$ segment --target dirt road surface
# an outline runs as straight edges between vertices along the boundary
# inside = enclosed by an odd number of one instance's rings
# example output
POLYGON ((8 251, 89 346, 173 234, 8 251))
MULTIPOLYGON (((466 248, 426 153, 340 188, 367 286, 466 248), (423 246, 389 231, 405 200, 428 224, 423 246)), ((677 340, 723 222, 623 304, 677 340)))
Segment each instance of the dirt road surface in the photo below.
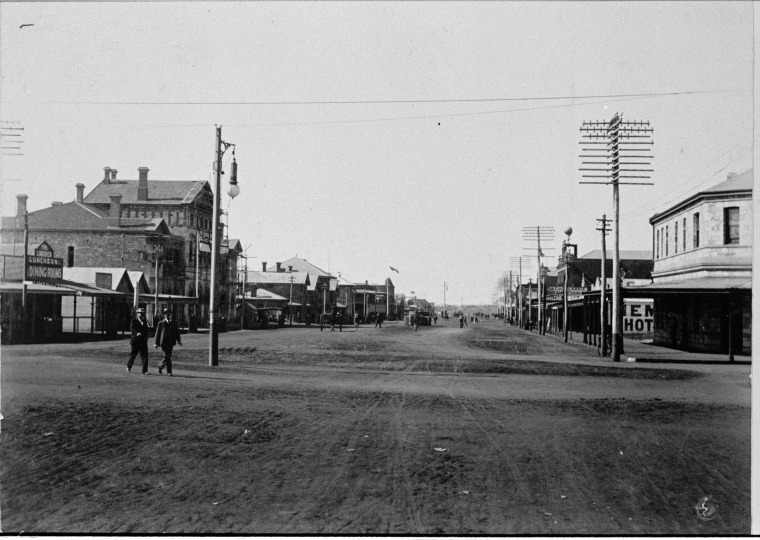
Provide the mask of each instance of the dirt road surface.
POLYGON ((151 349, 151 376, 126 372, 127 342, 2 347, 1 511, 3 531, 68 533, 451 534, 632 534, 750 534, 750 366, 616 364, 594 356, 592 350, 489 320, 461 329, 453 322, 414 330, 397 323, 320 332, 318 327, 235 332, 220 335, 219 367, 208 367, 208 335, 187 335, 175 355, 173 378, 157 375, 158 353, 151 349), (709 495, 711 512, 697 512, 698 501, 709 495))

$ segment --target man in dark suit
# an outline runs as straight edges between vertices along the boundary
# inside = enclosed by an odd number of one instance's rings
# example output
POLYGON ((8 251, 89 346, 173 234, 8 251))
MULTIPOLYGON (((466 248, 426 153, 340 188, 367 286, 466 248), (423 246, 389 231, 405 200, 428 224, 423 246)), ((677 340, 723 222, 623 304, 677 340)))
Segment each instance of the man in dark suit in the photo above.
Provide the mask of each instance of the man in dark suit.
POLYGON ((131 344, 131 353, 127 365, 127 370, 129 373, 139 352, 142 360, 142 374, 148 375, 148 346, 147 346, 150 327, 145 317, 145 312, 144 308, 137 308, 136 318, 132 320, 130 325, 131 333, 130 346, 131 344))
POLYGON ((164 353, 164 357, 158 368, 160 375, 165 366, 168 375, 172 377, 172 358, 173 348, 176 343, 182 346, 181 337, 177 326, 173 319, 170 309, 164 309, 164 318, 158 323, 155 336, 155 348, 161 347, 164 353))

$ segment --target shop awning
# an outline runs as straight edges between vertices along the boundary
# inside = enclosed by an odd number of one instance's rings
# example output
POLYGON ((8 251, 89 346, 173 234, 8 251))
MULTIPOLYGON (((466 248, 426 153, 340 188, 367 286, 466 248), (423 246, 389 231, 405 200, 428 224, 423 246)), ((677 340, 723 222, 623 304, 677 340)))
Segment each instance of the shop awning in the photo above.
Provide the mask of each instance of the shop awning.
MULTIPOLYGON (((158 302, 168 304, 196 304, 200 302, 199 298, 192 296, 188 296, 164 294, 158 294, 158 302)), ((151 303, 155 300, 155 294, 140 294, 139 296, 141 301, 151 303)))
POLYGON ((58 286, 67 288, 77 292, 76 293, 82 296, 122 297, 127 298, 132 297, 131 293, 126 293, 102 288, 92 285, 79 283, 66 280, 61 280, 57 282, 58 286))
MULTIPOLYGON (((71 289, 35 283, 27 283, 27 294, 41 294, 67 296, 73 296, 78 295, 76 291, 71 289)), ((23 284, 20 282, 5 282, 0 284, 0 293, 5 294, 21 294, 23 289, 23 284)))

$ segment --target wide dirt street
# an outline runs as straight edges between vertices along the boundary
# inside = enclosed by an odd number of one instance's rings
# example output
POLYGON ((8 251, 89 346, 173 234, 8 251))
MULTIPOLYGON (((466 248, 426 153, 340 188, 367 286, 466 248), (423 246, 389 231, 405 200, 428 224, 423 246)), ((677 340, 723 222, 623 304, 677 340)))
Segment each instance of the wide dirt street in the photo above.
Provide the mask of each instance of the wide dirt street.
POLYGON ((528 333, 492 320, 460 329, 456 322, 413 330, 398 323, 320 332, 318 327, 235 332, 220 335, 220 366, 208 367, 208 335, 187 335, 175 352, 174 378, 157 375, 158 352, 151 348, 151 376, 125 372, 129 341, 65 345, 2 347, 1 503, 3 531, 72 533, 449 534, 695 534, 750 534, 750 366, 618 364, 596 357, 594 349, 528 333), (698 516, 696 504, 706 495, 717 504, 717 511, 698 516))

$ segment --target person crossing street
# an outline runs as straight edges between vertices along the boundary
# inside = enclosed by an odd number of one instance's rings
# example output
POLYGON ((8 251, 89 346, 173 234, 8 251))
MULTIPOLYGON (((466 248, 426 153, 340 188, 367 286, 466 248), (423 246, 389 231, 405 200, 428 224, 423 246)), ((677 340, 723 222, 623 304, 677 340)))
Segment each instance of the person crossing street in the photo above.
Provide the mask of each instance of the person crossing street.
POLYGON ((164 318, 158 323, 155 338, 155 348, 161 347, 164 357, 158 368, 160 375, 162 371, 166 367, 167 375, 172 376, 172 355, 175 344, 182 346, 181 337, 177 326, 169 309, 164 309, 164 318))
POLYGON ((145 317, 145 308, 138 308, 136 311, 136 318, 132 319, 130 326, 131 334, 130 342, 131 350, 130 356, 127 363, 127 372, 131 372, 132 367, 138 354, 141 356, 142 364, 142 374, 148 375, 148 339, 150 328, 145 317))

